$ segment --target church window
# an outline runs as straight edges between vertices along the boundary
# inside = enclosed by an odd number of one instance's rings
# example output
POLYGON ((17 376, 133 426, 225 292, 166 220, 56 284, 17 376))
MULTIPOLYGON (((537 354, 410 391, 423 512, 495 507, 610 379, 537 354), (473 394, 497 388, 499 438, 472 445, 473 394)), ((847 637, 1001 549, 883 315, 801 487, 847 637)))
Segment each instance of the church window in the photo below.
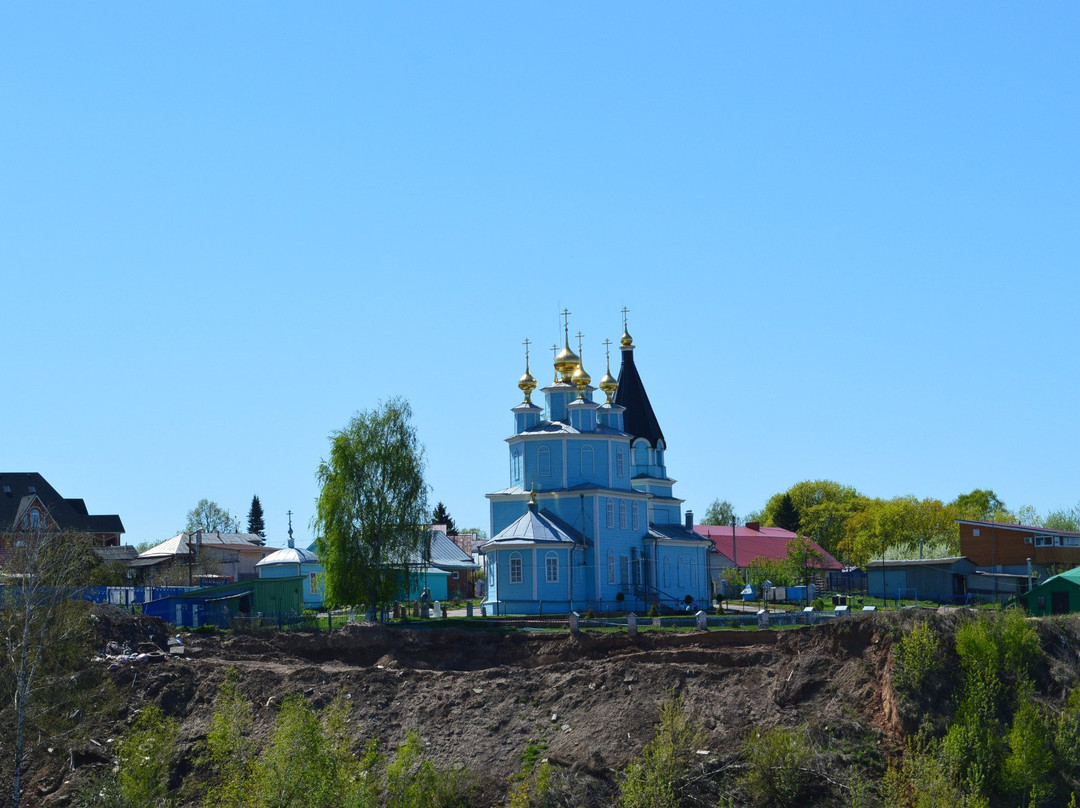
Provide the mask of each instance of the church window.
POLYGON ((539 476, 548 477, 551 473, 551 464, 550 451, 548 447, 542 445, 537 452, 537 463, 539 476))
POLYGON ((616 581, 616 567, 615 556, 613 552, 609 551, 607 556, 608 578, 608 585, 614 585, 616 581))
POLYGON ((632 582, 635 587, 639 587, 641 580, 641 569, 640 560, 637 548, 631 548, 631 574, 632 582))
POLYGON ((582 475, 593 475, 595 468, 595 453, 593 447, 589 446, 584 446, 581 450, 580 460, 581 466, 581 471, 582 475))
POLYGON ((635 464, 643 468, 648 465, 648 444, 644 441, 639 441, 633 448, 634 460, 635 464))
POLYGON ((558 557, 555 552, 549 551, 545 556, 546 583, 557 583, 559 579, 559 572, 558 557))
POLYGON ((510 557, 509 563, 510 571, 510 584, 519 584, 523 582, 523 564, 522 559, 519 553, 513 553, 510 557))
POLYGON ((512 467, 511 469, 512 481, 516 482, 520 482, 522 477, 522 459, 520 447, 515 447, 512 451, 511 459, 512 467))
POLYGON ((638 531, 640 527, 639 503, 634 502, 632 508, 632 522, 633 530, 638 531))
POLYGON ((625 587, 629 580, 629 558, 623 554, 620 558, 620 584, 625 587))
POLYGON ((608 528, 614 528, 614 503, 610 498, 606 502, 606 524, 608 528))
POLYGON ((318 574, 312 571, 309 575, 309 594, 314 595, 318 593, 318 574))
POLYGON ((625 464, 623 448, 624 447, 620 446, 616 448, 616 475, 619 479, 625 476, 625 464))
POLYGON ((619 505, 619 525, 620 529, 627 529, 627 504, 625 500, 620 500, 619 505))

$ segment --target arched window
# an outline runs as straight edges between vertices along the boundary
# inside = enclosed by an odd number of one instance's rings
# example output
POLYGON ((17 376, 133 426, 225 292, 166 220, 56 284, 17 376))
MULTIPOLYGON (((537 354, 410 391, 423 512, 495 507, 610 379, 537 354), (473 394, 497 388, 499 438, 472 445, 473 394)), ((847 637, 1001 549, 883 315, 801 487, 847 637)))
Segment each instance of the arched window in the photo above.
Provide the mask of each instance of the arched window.
POLYGON ((625 476, 625 467, 624 450, 622 446, 618 446, 616 449, 616 477, 621 478, 625 476))
POLYGON ((608 579, 608 584, 613 586, 616 582, 616 564, 614 552, 609 549, 607 557, 608 579))
POLYGON ((523 563, 520 553, 515 552, 511 554, 509 561, 510 575, 510 584, 519 584, 523 582, 523 563))
POLYGON ((640 518, 639 503, 634 501, 632 508, 632 528, 636 531, 640 529, 640 518))
POLYGON ((619 500, 619 528, 625 530, 627 527, 627 502, 624 500, 619 500))
POLYGON ((609 498, 606 502, 606 524, 608 528, 614 528, 614 501, 609 498))
POLYGON ((633 451, 634 463, 639 467, 646 467, 648 464, 648 454, 649 448, 647 442, 643 440, 637 441, 633 447, 633 451))
POLYGON ((559 564, 558 555, 553 551, 548 551, 545 557, 546 583, 557 583, 559 579, 559 564))
POLYGON ((29 516, 29 527, 33 529, 40 527, 41 523, 40 512, 38 508, 31 508, 29 516))
POLYGON ((595 453, 592 446, 586 445, 581 448, 580 457, 581 475, 590 475, 594 474, 595 468, 595 453))
POLYGON ((537 452, 537 457, 538 475, 544 477, 550 476, 551 472, 551 466, 550 449, 546 446, 541 446, 537 452))

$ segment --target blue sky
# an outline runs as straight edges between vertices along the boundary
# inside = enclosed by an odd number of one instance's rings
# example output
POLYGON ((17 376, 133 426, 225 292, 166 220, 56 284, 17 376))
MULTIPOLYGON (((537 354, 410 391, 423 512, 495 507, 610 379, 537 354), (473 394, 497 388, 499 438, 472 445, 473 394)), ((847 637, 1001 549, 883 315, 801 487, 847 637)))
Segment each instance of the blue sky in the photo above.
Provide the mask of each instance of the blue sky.
POLYGON ((1080 245, 1080 7, 1074 4, 696 3, 232 4, 6 4, 0 11, 0 256, 9 385, 1 410, 0 467, 42 473, 66 496, 84 497, 92 512, 120 513, 130 543, 168 539, 203 496, 243 516, 256 492, 265 507, 270 544, 284 544, 287 510, 305 541, 329 436, 355 413, 398 394, 412 402, 433 492, 462 526, 488 526, 485 494, 508 484, 507 446, 526 336, 535 343, 533 374, 547 382, 562 307, 585 336, 585 368, 600 378, 605 337, 617 341, 626 305, 640 371, 669 442, 668 469, 685 504, 700 515, 714 498, 728 499, 742 515, 801 479, 833 478, 872 496, 952 497, 977 487, 993 488, 1009 507, 1059 508, 1077 504, 1077 312, 1080 245))

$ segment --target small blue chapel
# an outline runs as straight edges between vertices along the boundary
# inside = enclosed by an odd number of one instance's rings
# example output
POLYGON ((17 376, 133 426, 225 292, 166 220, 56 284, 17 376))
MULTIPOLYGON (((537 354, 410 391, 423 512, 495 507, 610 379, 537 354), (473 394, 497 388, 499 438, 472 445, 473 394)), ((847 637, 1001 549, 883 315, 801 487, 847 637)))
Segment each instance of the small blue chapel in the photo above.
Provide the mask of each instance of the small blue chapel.
POLYGON ((554 358, 554 380, 542 390, 544 407, 531 401, 538 384, 531 374, 527 339, 524 374, 517 384, 525 399, 514 408, 514 433, 509 439, 510 487, 488 494, 492 538, 481 547, 487 583, 485 603, 489 614, 528 614, 580 612, 645 611, 654 606, 684 610, 688 598, 704 607, 709 597, 707 553, 713 545, 681 521, 682 500, 675 498, 665 462, 666 442, 634 362, 635 347, 627 328, 624 310, 619 377, 611 376, 609 340, 605 373, 598 386, 605 400, 597 404, 591 378, 583 366, 580 332, 577 354, 569 348, 568 312, 564 311, 564 346, 554 358))

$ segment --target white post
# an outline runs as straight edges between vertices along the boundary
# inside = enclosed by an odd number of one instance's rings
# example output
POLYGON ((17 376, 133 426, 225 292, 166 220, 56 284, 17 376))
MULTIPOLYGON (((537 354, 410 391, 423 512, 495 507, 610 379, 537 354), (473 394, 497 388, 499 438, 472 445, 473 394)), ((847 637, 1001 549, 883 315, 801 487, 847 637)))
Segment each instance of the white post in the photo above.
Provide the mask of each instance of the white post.
POLYGON ((708 627, 707 624, 707 614, 704 610, 700 610, 696 613, 697 625, 697 629, 702 631, 706 631, 708 627))
POLYGON ((635 613, 632 612, 627 615, 627 623, 628 633, 630 638, 636 638, 637 634, 637 617, 635 613))
POLYGON ((576 611, 569 614, 569 626, 572 633, 579 633, 580 629, 579 626, 580 616, 576 611))

